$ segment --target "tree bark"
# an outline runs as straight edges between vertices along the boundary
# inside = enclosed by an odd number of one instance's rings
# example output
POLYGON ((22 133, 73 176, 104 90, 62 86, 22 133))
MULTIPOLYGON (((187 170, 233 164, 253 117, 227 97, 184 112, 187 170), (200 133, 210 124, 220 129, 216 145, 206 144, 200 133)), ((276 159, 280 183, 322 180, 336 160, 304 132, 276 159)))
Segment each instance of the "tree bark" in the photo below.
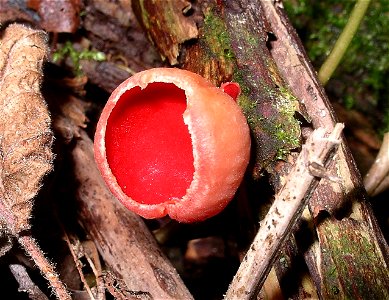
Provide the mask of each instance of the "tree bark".
MULTIPOLYGON (((263 13, 257 14, 262 9, 258 5, 246 10, 247 0, 241 3, 233 1, 218 2, 210 1, 202 1, 192 8, 196 11, 193 15, 162 29, 158 28, 158 34, 154 34, 155 30, 149 20, 153 20, 157 24, 166 23, 167 16, 183 13, 179 10, 171 10, 167 2, 177 3, 173 1, 164 1, 159 9, 155 9, 155 3, 139 1, 133 1, 136 15, 160 52, 165 53, 171 53, 173 45, 165 43, 167 36, 175 36, 177 32, 181 32, 185 29, 178 30, 177 27, 188 28, 188 23, 193 26, 196 20, 199 27, 199 37, 194 41, 192 35, 187 37, 188 43, 181 43, 181 54, 168 61, 172 64, 180 62, 181 67, 202 75, 218 86, 225 81, 235 81, 239 83, 242 91, 238 101, 247 119, 252 131, 255 148, 252 173, 257 178, 264 167, 268 166, 275 157, 283 159, 288 151, 299 146, 300 138, 300 127, 294 116, 296 110, 302 112, 295 97, 293 97, 284 81, 276 69, 275 63, 266 45, 270 29, 263 13)), ((191 4, 187 1, 180 1, 183 6, 191 4)), ((173 20, 181 20, 177 17, 168 17, 173 20)))

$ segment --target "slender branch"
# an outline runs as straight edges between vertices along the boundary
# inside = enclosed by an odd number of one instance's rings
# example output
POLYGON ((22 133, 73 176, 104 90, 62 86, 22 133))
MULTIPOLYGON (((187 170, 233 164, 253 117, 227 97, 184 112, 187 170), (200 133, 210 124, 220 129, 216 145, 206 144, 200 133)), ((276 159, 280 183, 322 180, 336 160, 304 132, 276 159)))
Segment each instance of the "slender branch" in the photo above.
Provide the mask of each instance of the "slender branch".
POLYGON ((335 44, 333 49, 328 57, 321 67, 318 75, 319 79, 324 86, 331 77, 345 53, 360 24, 365 14, 369 4, 371 0, 358 0, 354 7, 352 11, 349 19, 346 25, 338 39, 335 44))
MULTIPOLYGON (((85 289, 91 300, 95 300, 95 298, 85 278, 84 274, 82 270, 82 264, 78 258, 78 255, 76 255, 75 248, 80 248, 80 244, 78 241, 78 247, 77 245, 73 245, 70 240, 68 235, 64 229, 63 230, 64 234, 64 238, 67 245, 73 258, 75 265, 85 289)), ((79 249, 76 251, 79 252, 79 249)))
POLYGON ((325 137, 326 131, 322 128, 316 129, 307 140, 288 177, 285 185, 275 197, 275 200, 262 223, 260 228, 228 290, 225 299, 251 299, 255 297, 262 286, 281 246, 291 232, 292 227, 300 217, 304 208, 309 200, 310 196, 321 177, 327 177, 324 165, 331 152, 340 142, 340 135, 345 125, 337 123, 331 135, 325 137))
POLYGON ((95 276, 96 280, 96 295, 97 293, 96 299, 98 300, 102 300, 106 299, 105 294, 105 288, 104 281, 101 279, 102 275, 101 267, 99 268, 96 267, 94 262, 88 253, 89 252, 85 252, 85 257, 87 260, 95 276))
POLYGON ((26 292, 31 300, 48 300, 48 298, 31 279, 24 266, 17 264, 10 264, 9 267, 14 277, 18 283, 19 285, 18 291, 21 292, 26 292))
POLYGON ((41 272, 46 278, 49 282, 54 292, 58 299, 63 300, 71 300, 71 297, 66 288, 60 279, 53 266, 51 262, 47 259, 34 238, 30 236, 19 236, 18 239, 19 242, 25 250, 28 255, 30 255, 41 272))
POLYGON ((364 183, 366 190, 370 196, 374 196, 383 191, 389 187, 389 132, 386 132, 383 139, 382 145, 376 158, 373 164, 366 175, 364 179, 364 183))

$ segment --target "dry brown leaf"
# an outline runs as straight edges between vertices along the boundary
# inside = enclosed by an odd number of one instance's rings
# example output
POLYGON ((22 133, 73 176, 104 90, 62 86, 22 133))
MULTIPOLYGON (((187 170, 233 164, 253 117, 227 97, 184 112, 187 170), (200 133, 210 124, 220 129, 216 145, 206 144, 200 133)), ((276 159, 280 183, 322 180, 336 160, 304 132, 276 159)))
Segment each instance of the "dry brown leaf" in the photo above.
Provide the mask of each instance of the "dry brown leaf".
MULTIPOLYGON (((14 24, 7 27, 2 34, 2 39, 0 43, 0 224, 1 236, 14 236, 49 282, 58 299, 71 300, 70 296, 51 263, 45 256, 33 237, 27 234, 20 234, 21 232, 30 228, 29 220, 33 203, 32 199, 36 196, 41 184, 42 178, 52 167, 53 154, 51 150, 53 139, 53 135, 50 126, 50 118, 46 104, 40 92, 40 87, 42 80, 42 67, 46 54, 47 48, 46 44, 47 36, 43 31, 34 30, 18 24, 14 24)), ((0 252, 4 252, 4 247, 0 252)))
POLYGON ((30 29, 22 25, 14 24, 4 30, 0 46, 0 221, 10 234, 17 235, 22 231, 30 228, 29 220, 33 203, 33 199, 40 187, 42 178, 52 167, 53 154, 51 150, 53 135, 50 126, 50 117, 44 100, 40 92, 40 86, 42 79, 42 66, 46 53, 46 36, 44 32, 30 29))

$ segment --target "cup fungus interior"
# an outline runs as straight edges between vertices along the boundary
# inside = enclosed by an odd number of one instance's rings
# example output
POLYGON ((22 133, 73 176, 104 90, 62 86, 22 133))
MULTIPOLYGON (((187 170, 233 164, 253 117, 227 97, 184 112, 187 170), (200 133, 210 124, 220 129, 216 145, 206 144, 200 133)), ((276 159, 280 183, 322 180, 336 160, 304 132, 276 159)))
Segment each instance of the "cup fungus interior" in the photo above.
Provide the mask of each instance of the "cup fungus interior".
POLYGON ((170 83, 155 82, 149 84, 143 89, 137 86, 130 89, 123 93, 108 118, 105 139, 107 160, 111 170, 123 192, 135 201, 144 204, 157 204, 183 198, 192 181, 194 170, 194 163, 192 142, 188 128, 183 119, 183 114, 187 106, 185 91, 170 83))

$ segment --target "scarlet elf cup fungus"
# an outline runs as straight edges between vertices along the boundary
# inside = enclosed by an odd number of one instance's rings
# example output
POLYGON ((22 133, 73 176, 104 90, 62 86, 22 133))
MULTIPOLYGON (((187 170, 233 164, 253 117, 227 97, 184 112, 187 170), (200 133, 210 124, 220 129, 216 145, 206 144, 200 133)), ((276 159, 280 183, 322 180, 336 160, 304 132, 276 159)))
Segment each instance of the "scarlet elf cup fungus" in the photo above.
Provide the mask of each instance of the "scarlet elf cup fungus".
POLYGON ((111 95, 98 122, 95 137, 95 158, 100 171, 107 185, 115 196, 130 210, 146 218, 157 218, 167 215, 181 222, 193 222, 203 220, 221 212, 233 197, 242 179, 249 160, 250 144, 249 129, 245 118, 235 100, 239 93, 239 85, 232 83, 223 84, 219 90, 201 76, 188 71, 171 68, 155 68, 138 73, 123 82, 111 95))

